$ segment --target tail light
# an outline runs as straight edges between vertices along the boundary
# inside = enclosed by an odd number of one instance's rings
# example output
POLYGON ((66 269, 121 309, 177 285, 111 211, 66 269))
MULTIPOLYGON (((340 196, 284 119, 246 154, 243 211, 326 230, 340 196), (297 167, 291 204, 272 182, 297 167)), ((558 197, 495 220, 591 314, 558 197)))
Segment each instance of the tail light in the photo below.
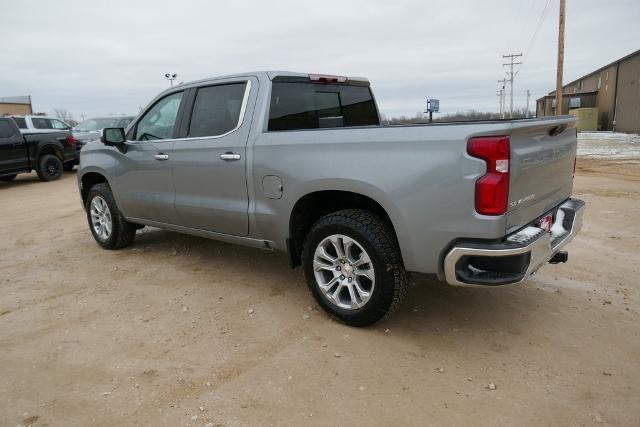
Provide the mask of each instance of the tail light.
POLYGON ((481 177, 476 181, 475 192, 475 208, 478 213, 484 215, 501 215, 507 212, 509 189, 510 169, 509 165, 510 155, 510 146, 509 137, 503 136, 495 137, 481 137, 473 138, 468 141, 467 151, 470 156, 484 160, 486 163, 486 174, 481 177))
POLYGON ((70 147, 74 149, 76 148, 77 141, 76 138, 71 135, 66 137, 66 140, 70 147))

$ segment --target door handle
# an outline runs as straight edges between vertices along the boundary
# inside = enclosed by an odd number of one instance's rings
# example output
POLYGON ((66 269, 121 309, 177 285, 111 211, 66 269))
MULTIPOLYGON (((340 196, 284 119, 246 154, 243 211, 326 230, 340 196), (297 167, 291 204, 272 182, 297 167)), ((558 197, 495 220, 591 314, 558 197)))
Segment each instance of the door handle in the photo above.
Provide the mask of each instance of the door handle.
POLYGON ((169 155, 161 153, 154 155, 154 158, 159 161, 169 160, 169 155))
POLYGON ((222 160, 229 161, 241 160, 241 155, 230 152, 226 152, 226 153, 220 155, 220 157, 222 160))

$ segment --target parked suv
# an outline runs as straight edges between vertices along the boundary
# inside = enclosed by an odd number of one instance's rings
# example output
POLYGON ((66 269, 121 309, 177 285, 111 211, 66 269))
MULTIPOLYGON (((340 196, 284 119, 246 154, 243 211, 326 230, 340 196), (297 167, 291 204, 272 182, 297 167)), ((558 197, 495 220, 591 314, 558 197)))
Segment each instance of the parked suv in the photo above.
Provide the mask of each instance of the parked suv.
POLYGON ((492 286, 521 283, 547 262, 566 262, 564 248, 580 230, 585 203, 571 198, 576 150, 575 118, 569 116, 524 120, 394 126, 381 126, 375 102, 367 79, 285 72, 255 72, 203 80, 170 88, 154 99, 128 128, 104 128, 103 143, 94 140, 82 149, 78 176, 80 191, 90 230, 97 243, 105 249, 119 249, 131 244, 139 227, 151 226, 264 249, 285 251, 292 266, 303 265, 310 292, 330 315, 350 325, 365 326, 391 314, 404 299, 409 275, 427 275, 457 286, 492 286))

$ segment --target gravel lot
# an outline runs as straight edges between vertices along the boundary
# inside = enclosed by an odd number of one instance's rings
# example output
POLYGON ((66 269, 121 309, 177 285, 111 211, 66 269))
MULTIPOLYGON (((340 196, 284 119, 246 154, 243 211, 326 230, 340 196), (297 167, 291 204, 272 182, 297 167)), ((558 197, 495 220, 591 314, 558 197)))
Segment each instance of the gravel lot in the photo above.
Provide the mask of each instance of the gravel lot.
POLYGON ((14 182, 0 185, 0 425, 273 425, 476 425, 640 425, 640 161, 580 159, 574 192, 589 203, 583 231, 569 248, 570 260, 566 265, 546 266, 524 286, 496 289, 462 289, 426 282, 411 288, 405 306, 389 320, 363 330, 334 323, 312 303, 300 270, 289 270, 285 256, 157 230, 141 231, 133 247, 117 252, 102 251, 92 240, 79 200, 74 172, 53 183, 40 183, 34 174, 21 176, 14 182))

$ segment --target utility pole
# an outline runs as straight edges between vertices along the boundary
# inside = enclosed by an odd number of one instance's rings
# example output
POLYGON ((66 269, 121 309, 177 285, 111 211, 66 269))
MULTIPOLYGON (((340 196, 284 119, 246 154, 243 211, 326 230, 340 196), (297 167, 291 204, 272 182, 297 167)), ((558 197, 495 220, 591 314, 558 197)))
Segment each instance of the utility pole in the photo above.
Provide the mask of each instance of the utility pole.
POLYGON ((505 112, 504 114, 505 106, 506 83, 507 81, 506 79, 503 79, 498 81, 501 85, 499 92, 500 94, 500 114, 502 119, 506 118, 505 117, 505 112))
POLYGON ((527 96, 526 113, 526 117, 524 118, 529 118, 530 113, 529 115, 530 94, 530 90, 527 90, 527 96))
POLYGON ((498 96, 499 100, 499 105, 500 117, 503 118, 503 89, 501 89, 497 91, 496 95, 498 96))
POLYGON ((565 23, 566 0, 560 0, 559 21, 558 55, 557 70, 556 100, 556 115, 563 115, 562 106, 563 75, 564 53, 565 23))
POLYGON ((513 118, 513 101, 514 81, 515 75, 514 70, 514 66, 518 65, 522 65, 522 62, 514 62, 518 57, 522 57, 524 55, 521 53, 519 54, 513 54, 503 55, 503 58, 508 59, 509 63, 502 65, 510 67, 507 73, 508 79, 510 83, 510 118, 513 118))

